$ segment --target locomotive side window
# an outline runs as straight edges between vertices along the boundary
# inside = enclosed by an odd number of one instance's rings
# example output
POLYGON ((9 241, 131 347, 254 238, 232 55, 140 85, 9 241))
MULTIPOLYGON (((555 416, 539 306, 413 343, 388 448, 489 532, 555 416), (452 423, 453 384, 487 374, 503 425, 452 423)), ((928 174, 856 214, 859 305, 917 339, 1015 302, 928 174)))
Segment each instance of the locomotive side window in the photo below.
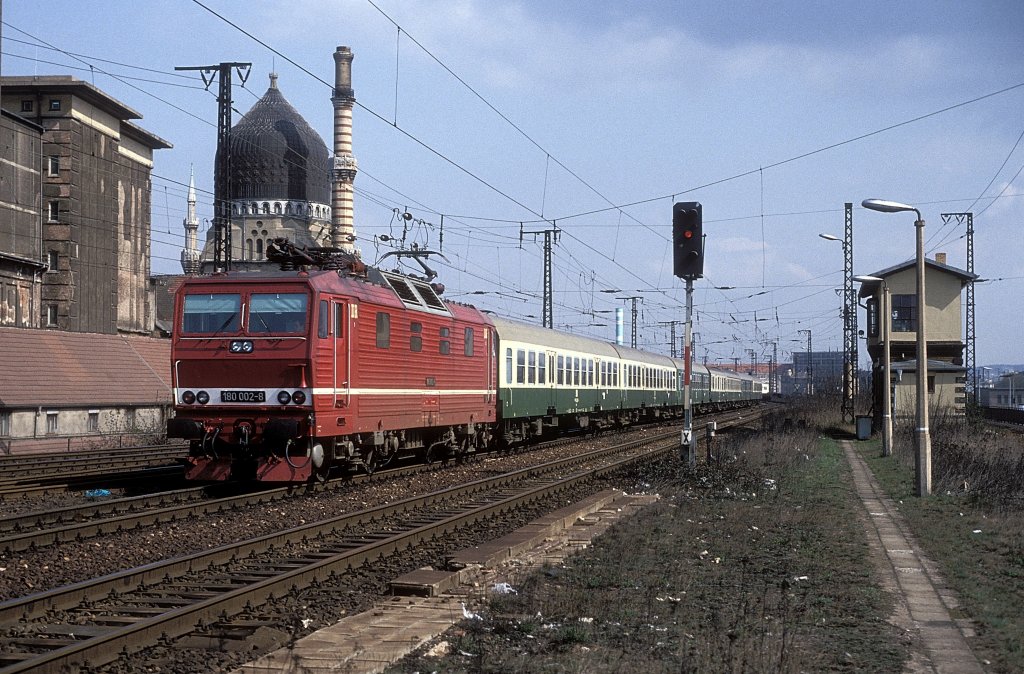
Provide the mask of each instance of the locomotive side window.
POLYGON ((422 338, 421 334, 422 330, 422 324, 418 322, 412 322, 410 325, 410 350, 414 352, 420 352, 422 349, 422 338))
POLYGON ((390 314, 383 312, 376 313, 376 347, 385 349, 390 348, 390 314))
POLYGON ((249 318, 248 333, 255 334, 300 333, 305 330, 308 298, 304 293, 273 293, 261 294, 253 293, 249 300, 249 318))
POLYGON ((182 321, 182 334, 191 334, 214 333, 225 331, 236 332, 239 326, 241 299, 239 294, 197 294, 185 296, 182 321))
POLYGON ((450 354, 450 329, 447 327, 441 327, 439 331, 440 336, 439 349, 439 354, 446 355, 450 354))
POLYGON ((341 339, 344 335, 344 305, 339 303, 334 303, 334 312, 335 324, 334 328, 335 332, 335 339, 341 339))
POLYGON ((474 330, 470 327, 465 328, 464 347, 464 355, 471 358, 474 354, 474 330))
POLYGON ((318 338, 328 338, 329 322, 329 303, 326 299, 319 302, 318 329, 318 338))

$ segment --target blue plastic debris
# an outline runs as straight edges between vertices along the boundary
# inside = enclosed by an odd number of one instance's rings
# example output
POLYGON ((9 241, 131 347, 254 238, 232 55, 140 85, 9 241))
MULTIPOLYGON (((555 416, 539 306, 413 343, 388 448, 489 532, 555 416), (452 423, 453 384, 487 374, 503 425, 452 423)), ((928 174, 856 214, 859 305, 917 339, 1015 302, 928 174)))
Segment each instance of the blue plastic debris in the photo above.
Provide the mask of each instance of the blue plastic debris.
POLYGON ((110 491, 106 489, 93 489, 84 491, 87 498, 91 498, 106 497, 111 495, 110 491))

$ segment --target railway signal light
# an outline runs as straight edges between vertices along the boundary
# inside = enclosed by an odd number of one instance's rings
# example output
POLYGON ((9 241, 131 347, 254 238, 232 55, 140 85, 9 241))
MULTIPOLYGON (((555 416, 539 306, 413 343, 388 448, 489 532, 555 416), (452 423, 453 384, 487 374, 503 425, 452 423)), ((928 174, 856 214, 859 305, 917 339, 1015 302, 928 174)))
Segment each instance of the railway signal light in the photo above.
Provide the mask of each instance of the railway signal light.
POLYGON ((676 202, 673 208, 673 249, 674 275, 681 278, 702 278, 703 272, 702 205, 698 202, 676 202))

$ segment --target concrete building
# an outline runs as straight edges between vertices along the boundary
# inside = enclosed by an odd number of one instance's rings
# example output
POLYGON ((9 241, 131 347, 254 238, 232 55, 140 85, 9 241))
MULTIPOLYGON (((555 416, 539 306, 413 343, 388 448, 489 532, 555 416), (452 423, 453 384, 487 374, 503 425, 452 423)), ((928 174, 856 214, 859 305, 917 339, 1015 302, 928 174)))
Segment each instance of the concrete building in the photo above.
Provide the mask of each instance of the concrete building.
MULTIPOLYGON (((887 347, 891 362, 894 414, 895 418, 913 418, 916 412, 916 385, 917 293, 915 260, 910 260, 869 275, 882 280, 862 283, 859 296, 867 302, 867 348, 872 360, 873 382, 873 407, 877 422, 881 419, 884 375, 884 356, 887 347), (885 297, 889 298, 888 316, 882 315, 882 304, 885 297), (888 345, 885 336, 888 332, 888 345)), ((966 373, 963 364, 963 322, 961 298, 963 287, 978 276, 946 264, 945 255, 940 253, 925 262, 926 305, 925 311, 929 380, 930 407, 936 412, 962 414, 965 408, 964 387, 966 373)))
POLYGON ((989 381, 987 386, 979 387, 979 406, 990 408, 1024 410, 1024 373, 1010 373, 989 381))
MULTIPOLYGON (((107 333, 150 333, 154 318, 148 295, 150 267, 150 178, 154 150, 172 147, 166 141, 130 122, 142 115, 88 83, 69 76, 20 76, 0 78, 0 107, 42 128, 41 149, 41 197, 37 207, 41 221, 37 238, 30 243, 19 238, 19 250, 30 248, 33 259, 45 265, 34 281, 39 285, 38 323, 27 321, 24 325, 78 332, 107 333)), ((0 221, 0 231, 6 232, 15 225, 0 221)), ((10 255, 20 255, 15 251, 1 250, 10 255)))
POLYGON ((43 127, 6 110, 0 110, 0 201, 0 326, 27 327, 38 327, 41 320, 41 280, 48 267, 43 245, 41 208, 42 200, 42 149, 43 127))

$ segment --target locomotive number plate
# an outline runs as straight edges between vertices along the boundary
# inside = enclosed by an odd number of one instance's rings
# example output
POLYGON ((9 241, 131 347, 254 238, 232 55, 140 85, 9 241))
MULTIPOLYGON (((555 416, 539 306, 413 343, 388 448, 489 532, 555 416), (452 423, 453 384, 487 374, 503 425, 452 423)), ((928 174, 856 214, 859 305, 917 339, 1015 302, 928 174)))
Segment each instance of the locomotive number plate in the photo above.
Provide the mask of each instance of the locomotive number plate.
POLYGON ((261 403, 265 402, 265 391, 260 391, 223 390, 221 393, 221 402, 226 403, 236 403, 240 402, 251 403, 261 403))

